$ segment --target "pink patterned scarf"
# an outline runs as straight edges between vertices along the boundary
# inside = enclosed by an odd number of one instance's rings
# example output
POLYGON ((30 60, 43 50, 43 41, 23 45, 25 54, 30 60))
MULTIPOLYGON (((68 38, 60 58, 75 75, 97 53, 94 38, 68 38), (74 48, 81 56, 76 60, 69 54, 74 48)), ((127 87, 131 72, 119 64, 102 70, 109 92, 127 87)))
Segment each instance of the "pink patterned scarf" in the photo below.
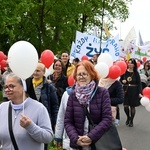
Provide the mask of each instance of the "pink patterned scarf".
POLYGON ((76 96, 80 104, 89 104, 89 103, 91 99, 91 95, 94 90, 96 84, 94 80, 93 80, 86 85, 85 86, 81 86, 77 83, 76 82, 75 90, 76 96))

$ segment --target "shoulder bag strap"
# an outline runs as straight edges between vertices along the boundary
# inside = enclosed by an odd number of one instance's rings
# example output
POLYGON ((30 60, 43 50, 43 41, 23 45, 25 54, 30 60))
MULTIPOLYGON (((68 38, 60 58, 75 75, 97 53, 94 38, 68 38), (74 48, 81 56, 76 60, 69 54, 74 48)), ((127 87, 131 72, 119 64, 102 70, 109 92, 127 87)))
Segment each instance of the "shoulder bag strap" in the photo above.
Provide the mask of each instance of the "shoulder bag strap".
POLYGON ((88 110, 86 105, 83 105, 83 108, 84 112, 88 119, 90 124, 93 125, 94 125, 94 124, 93 120, 92 120, 88 110))
POLYGON ((11 139, 12 142, 15 150, 19 150, 19 149, 16 142, 13 132, 12 127, 12 110, 11 103, 9 103, 8 112, 8 120, 9 132, 11 139))

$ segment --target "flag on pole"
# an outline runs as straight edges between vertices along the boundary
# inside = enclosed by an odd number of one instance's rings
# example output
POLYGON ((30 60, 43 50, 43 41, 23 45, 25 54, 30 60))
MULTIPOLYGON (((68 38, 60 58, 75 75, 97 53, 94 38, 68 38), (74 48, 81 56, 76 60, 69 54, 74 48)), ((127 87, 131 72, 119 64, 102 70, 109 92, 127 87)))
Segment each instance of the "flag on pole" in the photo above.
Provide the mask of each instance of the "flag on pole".
POLYGON ((136 38, 136 34, 135 29, 133 26, 125 38, 123 42, 123 45, 122 46, 126 53, 126 58, 129 59, 130 58, 132 53, 133 53, 134 49, 133 46, 134 48, 135 43, 136 42, 134 42, 136 38))
POLYGON ((126 58, 128 61, 131 57, 129 52, 127 52, 126 58))
POLYGON ((142 39, 140 31, 139 32, 139 37, 138 41, 139 39, 138 44, 139 46, 143 46, 144 44, 143 40, 142 39))
POLYGON ((110 37, 111 35, 105 22, 103 24, 103 29, 104 29, 107 36, 110 37))
POLYGON ((126 50, 129 45, 131 41, 136 39, 136 34, 135 29, 133 26, 125 38, 123 42, 123 43, 122 47, 126 50))

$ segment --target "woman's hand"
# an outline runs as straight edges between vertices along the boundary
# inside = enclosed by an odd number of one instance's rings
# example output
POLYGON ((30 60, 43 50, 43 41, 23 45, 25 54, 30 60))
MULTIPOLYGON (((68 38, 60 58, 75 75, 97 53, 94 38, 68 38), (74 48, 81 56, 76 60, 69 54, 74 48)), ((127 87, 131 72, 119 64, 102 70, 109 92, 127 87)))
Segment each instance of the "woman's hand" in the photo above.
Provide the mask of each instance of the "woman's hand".
POLYGON ((92 142, 92 140, 86 135, 84 136, 79 136, 79 138, 77 142, 77 145, 84 147, 89 147, 89 146, 92 142))
POLYGON ((21 114, 20 125, 25 128, 26 127, 32 122, 32 120, 23 114, 21 114))
POLYGON ((126 80, 122 80, 122 83, 125 84, 128 82, 126 80))
POLYGON ((139 97, 140 98, 144 97, 143 96, 140 92, 139 97))

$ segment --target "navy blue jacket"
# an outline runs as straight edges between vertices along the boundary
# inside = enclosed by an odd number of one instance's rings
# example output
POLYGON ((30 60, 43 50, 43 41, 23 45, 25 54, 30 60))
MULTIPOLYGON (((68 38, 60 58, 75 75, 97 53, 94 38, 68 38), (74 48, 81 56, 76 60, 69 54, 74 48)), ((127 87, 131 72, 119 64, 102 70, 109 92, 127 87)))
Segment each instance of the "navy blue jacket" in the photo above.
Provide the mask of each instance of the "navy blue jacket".
MULTIPOLYGON (((52 83, 48 83, 46 78, 44 76, 43 79, 43 86, 41 90, 41 94, 40 101, 47 109, 50 117, 53 129, 54 129, 55 123, 56 125, 57 116, 59 108, 59 106, 58 99, 56 94, 56 90, 52 83)), ((35 94, 32 82, 32 78, 31 77, 27 79, 26 80, 27 88, 27 92, 31 98, 37 100, 37 98, 35 94)))
POLYGON ((108 89, 110 96, 111 102, 111 106, 117 106, 118 104, 122 104, 124 99, 124 92, 123 87, 120 81, 116 80, 108 89))

